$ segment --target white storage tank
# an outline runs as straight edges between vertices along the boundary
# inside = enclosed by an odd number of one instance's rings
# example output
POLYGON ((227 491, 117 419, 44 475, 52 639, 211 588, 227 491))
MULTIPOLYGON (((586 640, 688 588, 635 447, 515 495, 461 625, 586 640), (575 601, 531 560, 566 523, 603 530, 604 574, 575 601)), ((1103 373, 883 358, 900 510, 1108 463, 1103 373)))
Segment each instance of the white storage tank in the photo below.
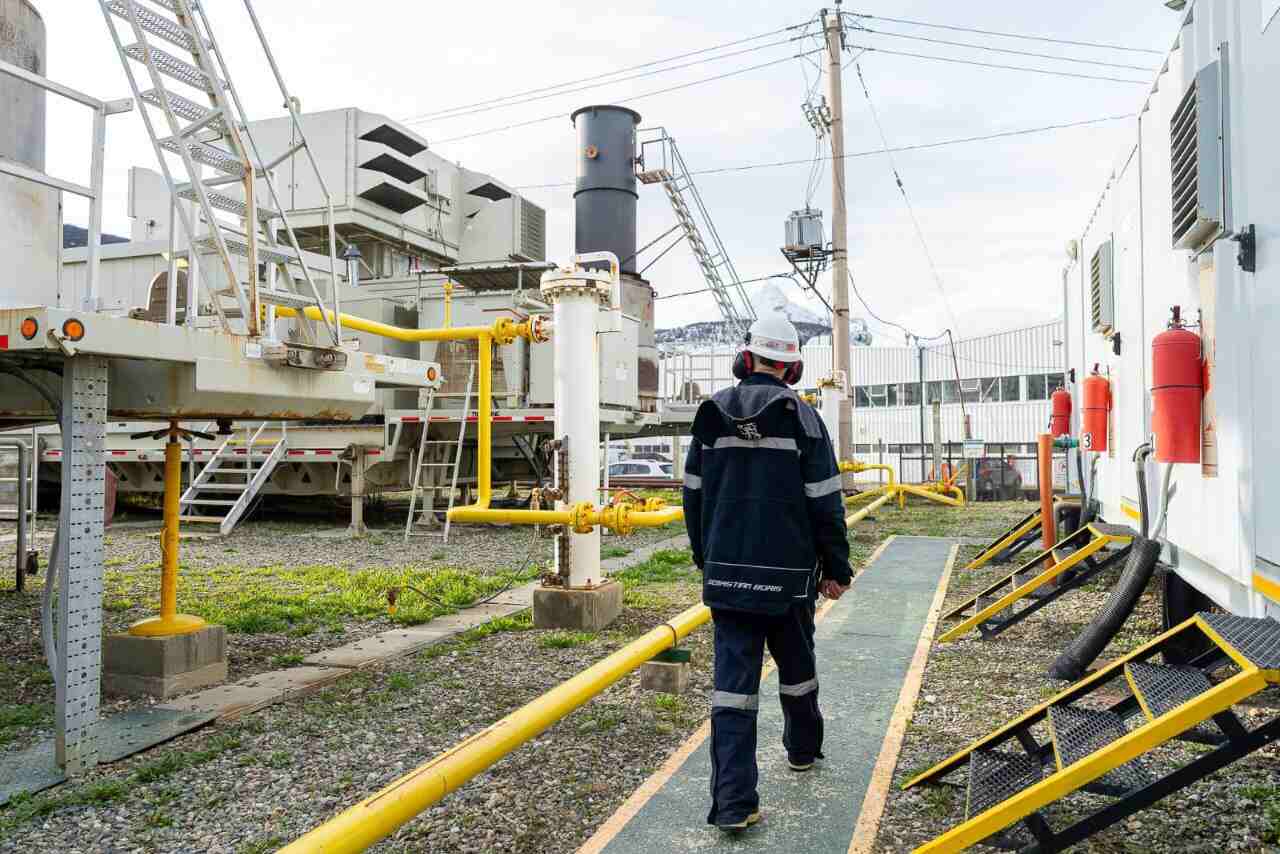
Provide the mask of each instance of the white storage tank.
MULTIPOLYGON (((58 192, 8 175, 0 175, 0 262, 0 305, 56 304, 61 242, 60 198, 58 192)), ((7 75, 0 75, 0 156, 37 170, 45 170, 46 91, 7 75)), ((0 0, 0 60, 41 75, 46 74, 46 38, 43 20, 28 0, 0 0)))

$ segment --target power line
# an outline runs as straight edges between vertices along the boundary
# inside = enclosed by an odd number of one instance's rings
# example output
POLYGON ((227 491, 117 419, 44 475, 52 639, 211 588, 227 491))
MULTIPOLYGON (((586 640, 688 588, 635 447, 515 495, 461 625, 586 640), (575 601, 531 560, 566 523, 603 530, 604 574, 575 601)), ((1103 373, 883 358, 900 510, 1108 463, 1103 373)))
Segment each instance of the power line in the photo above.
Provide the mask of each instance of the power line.
POLYGON ((948 312, 953 328, 959 328, 958 319, 950 302, 933 256, 896 165, 893 155, 890 151, 885 132, 859 64, 854 66, 881 140, 898 188, 905 204, 938 291, 948 312))
MULTIPOLYGON (((635 96, 617 101, 616 104, 625 105, 643 99, 682 90, 695 86, 782 64, 821 51, 816 49, 807 52, 791 55, 767 62, 728 72, 722 74, 640 94, 635 96)), ((551 115, 436 141, 439 144, 460 141, 491 134, 525 127, 565 118, 566 114, 561 111, 551 115)))
POLYGON ((1070 40, 1024 34, 1011 33, 933 23, 921 21, 880 16, 862 13, 844 13, 853 17, 871 19, 910 25, 1000 37, 1076 46, 1159 55, 1163 55, 1161 51, 1113 44, 1070 40))
POLYGON ((905 39, 1012 55, 1023 56, 1058 61, 1149 72, 1154 73, 1157 69, 1151 67, 1059 56, 1035 52, 994 47, 985 45, 897 33, 861 27, 861 31, 882 36, 905 39))
POLYGON ((602 74, 579 78, 486 100, 457 106, 419 115, 402 121, 409 122, 433 118, 456 112, 513 100, 591 81, 667 63, 747 43, 803 27, 808 24, 796 24, 745 38, 722 43, 709 47, 635 65, 626 67, 602 74))
MULTIPOLYGON (((1010 138, 1134 118, 1134 114, 1123 114, 1076 121, 968 137, 954 138, 932 142, 846 153, 845 160, 881 155, 888 152, 899 153, 933 149, 961 144, 1010 138)), ((786 160, 757 163, 692 171, 687 173, 694 176, 752 171, 753 170, 812 164, 812 158, 786 160)), ((516 186, 520 190, 556 188, 575 186, 573 181, 557 182, 516 186)), ((821 161, 829 161, 831 156, 823 156, 821 161)))
POLYGON ((1013 70, 1050 76, 1121 83, 1148 86, 1150 81, 1130 79, 1063 71, 1055 71, 1031 67, 1000 64, 900 51, 889 50, 862 45, 849 44, 848 47, 872 51, 882 54, 953 63, 994 69, 1013 70))
POLYGON ((402 120, 406 124, 417 124, 455 119, 492 111, 522 106, 535 102, 577 93, 604 86, 636 80, 684 69, 711 62, 735 57, 796 42, 800 37, 793 37, 741 50, 700 59, 689 62, 618 78, 591 83, 576 88, 564 89, 520 100, 478 107, 468 110, 447 115, 420 117, 402 120))

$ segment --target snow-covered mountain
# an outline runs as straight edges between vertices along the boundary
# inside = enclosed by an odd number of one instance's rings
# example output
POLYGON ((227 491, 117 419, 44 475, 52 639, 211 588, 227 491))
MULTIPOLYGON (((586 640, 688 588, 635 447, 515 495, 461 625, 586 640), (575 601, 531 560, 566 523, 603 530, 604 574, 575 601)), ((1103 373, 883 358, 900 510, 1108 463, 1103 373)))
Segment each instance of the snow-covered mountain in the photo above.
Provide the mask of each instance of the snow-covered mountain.
MULTIPOLYGON (((805 306, 791 300, 777 284, 768 283, 754 292, 752 302, 757 314, 762 316, 772 312, 781 313, 796 326, 802 346, 813 337, 830 334, 831 330, 828 319, 805 306)), ((659 348, 665 350, 678 350, 718 349, 739 343, 728 331, 726 323, 722 320, 712 321, 700 321, 677 327, 657 330, 656 335, 659 348)))

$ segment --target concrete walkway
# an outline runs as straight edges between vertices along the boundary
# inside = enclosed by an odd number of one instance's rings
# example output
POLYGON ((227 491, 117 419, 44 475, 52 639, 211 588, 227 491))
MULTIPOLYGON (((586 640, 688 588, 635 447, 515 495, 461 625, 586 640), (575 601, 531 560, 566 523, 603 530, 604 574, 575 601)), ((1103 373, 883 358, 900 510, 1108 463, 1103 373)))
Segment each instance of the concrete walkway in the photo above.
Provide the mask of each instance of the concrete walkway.
POLYGON ((762 683, 759 719, 759 756, 762 823, 743 834, 728 836, 706 825, 710 774, 705 725, 580 851, 613 854, 651 854, 656 851, 689 852, 756 851, 844 854, 873 835, 907 719, 914 702, 941 599, 940 594, 954 556, 955 540, 920 537, 893 537, 857 579, 852 590, 822 614, 817 630, 821 706, 825 717, 825 761, 806 775, 788 771, 781 743, 782 715, 777 700, 777 674, 770 672, 762 683))

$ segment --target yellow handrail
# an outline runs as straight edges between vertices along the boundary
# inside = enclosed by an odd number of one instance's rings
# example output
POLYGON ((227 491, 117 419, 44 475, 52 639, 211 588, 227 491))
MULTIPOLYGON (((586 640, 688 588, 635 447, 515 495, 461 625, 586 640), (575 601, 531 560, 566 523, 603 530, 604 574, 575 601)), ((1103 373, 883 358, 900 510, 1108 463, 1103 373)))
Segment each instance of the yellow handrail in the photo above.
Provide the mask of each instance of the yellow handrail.
POLYGON ((701 604, 687 610, 448 751, 397 780, 379 792, 342 812, 281 850, 288 853, 313 852, 337 853, 362 851, 387 836, 523 744, 532 739, 643 664, 710 620, 710 610, 701 604))
POLYGON ((872 470, 882 470, 888 472, 888 485, 892 486, 896 483, 895 474, 893 467, 886 464, 874 464, 864 463, 857 461, 842 461, 838 463, 838 468, 841 473, 859 473, 872 470))

